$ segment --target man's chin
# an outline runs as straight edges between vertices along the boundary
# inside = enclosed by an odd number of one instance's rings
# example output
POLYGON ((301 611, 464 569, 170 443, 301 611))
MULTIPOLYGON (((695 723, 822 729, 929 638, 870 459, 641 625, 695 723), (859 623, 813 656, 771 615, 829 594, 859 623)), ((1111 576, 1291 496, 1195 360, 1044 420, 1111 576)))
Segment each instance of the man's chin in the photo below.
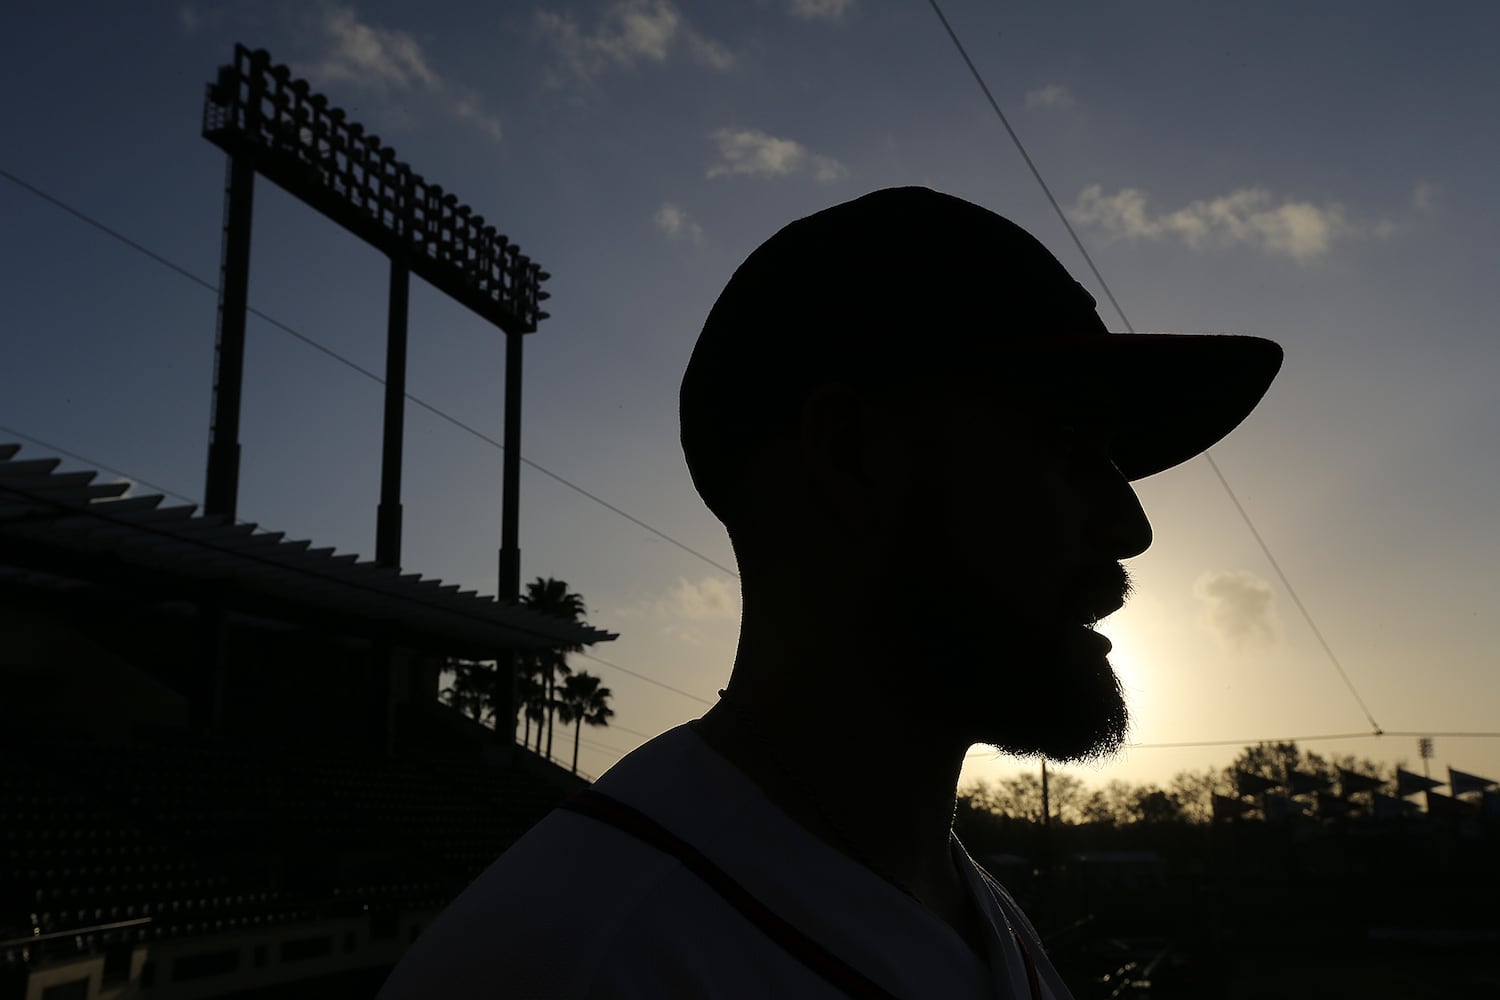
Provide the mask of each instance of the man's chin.
POLYGON ((1119 680, 1107 657, 1110 641, 1089 629, 1078 629, 1081 634, 1070 634, 1031 677, 1009 686, 1008 697, 996 704, 1005 706, 984 720, 980 741, 1017 756, 1042 756, 1061 762, 1098 761, 1122 748, 1129 728, 1129 715, 1119 680))

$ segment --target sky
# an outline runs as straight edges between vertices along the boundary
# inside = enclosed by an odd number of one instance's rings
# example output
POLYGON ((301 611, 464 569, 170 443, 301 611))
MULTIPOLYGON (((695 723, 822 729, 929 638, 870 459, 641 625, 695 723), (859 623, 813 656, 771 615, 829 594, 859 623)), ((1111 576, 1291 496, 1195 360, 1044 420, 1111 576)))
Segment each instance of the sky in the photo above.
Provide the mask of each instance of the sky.
MULTIPOLYGON (((551 273, 549 317, 526 342, 522 455, 707 557, 707 562, 528 466, 522 470, 520 521, 523 578, 561 577, 586 598, 591 623, 621 635, 593 652, 621 668, 575 659, 613 691, 616 727, 585 732, 579 767, 596 776, 645 738, 699 715, 727 679, 739 621, 729 539, 695 494, 677 443, 677 385, 706 312, 738 262, 785 222, 886 185, 923 184, 984 204, 1035 233, 1095 296, 1111 329, 1125 329, 926 0, 766 0, 729 4, 665 0, 463 3, 20 3, 0 10, 0 168, 214 284, 218 275, 226 156, 201 136, 203 90, 238 42, 268 50, 431 181, 457 193, 551 273)), ((1259 409, 1211 454, 1379 727, 1404 734, 1500 730, 1491 630, 1500 552, 1496 319, 1500 287, 1493 279, 1500 72, 1492 54, 1500 8, 1357 2, 1009 4, 945 0, 942 9, 1137 331, 1247 333, 1281 342, 1287 362, 1259 409)), ((62 469, 113 467, 151 491, 202 499, 216 318, 216 295, 0 177, 0 440, 23 443, 22 458, 74 452, 62 469)), ((1373 727, 1208 463, 1201 458, 1136 484, 1157 540, 1128 566, 1137 584, 1131 604, 1103 623, 1134 714, 1133 746, 1107 763, 1069 769, 1086 781, 1166 782, 1175 771, 1226 765, 1237 748, 1157 746, 1367 732, 1373 727)), ((372 558, 380 471, 382 386, 256 317, 250 318, 244 384, 239 518, 372 558)), ((378 375, 384 368, 387 265, 377 252, 262 178, 256 182, 250 305, 378 375)), ((500 531, 501 452, 414 404, 406 413, 403 568, 494 594, 500 531)), ((500 332, 420 281, 412 282, 408 392, 488 436, 501 439, 504 342, 500 332)), ((1438 736, 1433 763, 1500 778, 1500 740, 1438 736)), ((1305 744, 1420 768, 1414 735, 1305 744)), ((975 751, 964 780, 998 779, 1035 765, 975 751)))

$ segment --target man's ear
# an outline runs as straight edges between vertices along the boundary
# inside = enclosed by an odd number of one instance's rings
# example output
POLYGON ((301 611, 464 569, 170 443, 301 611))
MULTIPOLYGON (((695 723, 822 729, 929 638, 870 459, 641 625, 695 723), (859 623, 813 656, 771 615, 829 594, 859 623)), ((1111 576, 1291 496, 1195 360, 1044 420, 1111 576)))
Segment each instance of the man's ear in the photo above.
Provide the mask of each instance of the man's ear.
POLYGON ((912 465, 906 453, 910 446, 910 435, 901 433, 895 412, 875 398, 843 384, 828 384, 815 389, 803 404, 800 434, 802 455, 811 493, 823 514, 859 537, 875 534, 892 524, 902 508, 912 465))

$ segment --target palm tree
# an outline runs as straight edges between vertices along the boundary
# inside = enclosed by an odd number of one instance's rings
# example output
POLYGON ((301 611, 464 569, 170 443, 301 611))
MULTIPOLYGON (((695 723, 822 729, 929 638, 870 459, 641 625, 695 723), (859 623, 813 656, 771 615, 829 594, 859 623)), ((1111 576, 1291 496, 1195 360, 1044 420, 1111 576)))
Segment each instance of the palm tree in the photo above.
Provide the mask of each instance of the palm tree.
POLYGON ((480 662, 461 659, 449 659, 445 667, 453 671, 454 677, 451 686, 440 691, 440 699, 465 714, 483 723, 487 711, 493 715, 493 699, 491 691, 493 680, 492 671, 487 669, 487 665, 480 662))
POLYGON ((517 703, 522 711, 525 727, 523 738, 523 746, 530 750, 530 736, 532 723, 536 721, 539 737, 545 716, 544 695, 544 687, 532 660, 524 657, 517 657, 516 688, 517 703))
POLYGON ((572 772, 576 775, 581 729, 583 724, 594 726, 608 726, 608 720, 614 714, 607 704, 611 694, 610 690, 599 686, 600 679, 585 672, 581 671, 566 677, 563 683, 561 695, 558 700, 557 711, 564 724, 576 723, 572 772))
MULTIPOLYGON (((538 577, 535 581, 528 583, 521 599, 522 604, 541 614, 581 623, 587 609, 581 595, 569 591, 566 582, 556 579, 538 577)), ((567 654, 584 648, 579 644, 567 644, 559 648, 533 651, 532 655, 538 667, 545 690, 543 701, 546 707, 546 757, 551 760, 553 723, 556 709, 555 682, 557 676, 567 676, 572 672, 566 662, 567 654)), ((539 733, 538 746, 540 751, 541 742, 539 733)))

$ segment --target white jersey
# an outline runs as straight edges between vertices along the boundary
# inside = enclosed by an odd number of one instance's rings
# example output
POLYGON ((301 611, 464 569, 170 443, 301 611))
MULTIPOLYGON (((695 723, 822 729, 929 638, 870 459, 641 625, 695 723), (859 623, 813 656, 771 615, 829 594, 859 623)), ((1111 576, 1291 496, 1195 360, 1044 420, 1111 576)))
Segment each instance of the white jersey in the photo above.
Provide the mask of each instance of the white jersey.
POLYGON ((683 725, 640 746, 599 779, 591 789, 644 814, 701 855, 697 871, 672 854, 600 819, 566 810, 554 811, 505 852, 425 929, 389 977, 377 1000, 528 998, 655 1000, 667 997, 812 998, 849 996, 826 965, 849 967, 880 992, 904 999, 1067 1000, 1071 996, 1046 957, 1036 933, 1009 895, 974 863, 955 836, 951 849, 991 930, 984 960, 940 917, 854 860, 807 832, 771 802, 756 784, 683 725), (723 889, 725 880, 801 934, 828 962, 808 962, 756 923, 742 898, 723 889))

